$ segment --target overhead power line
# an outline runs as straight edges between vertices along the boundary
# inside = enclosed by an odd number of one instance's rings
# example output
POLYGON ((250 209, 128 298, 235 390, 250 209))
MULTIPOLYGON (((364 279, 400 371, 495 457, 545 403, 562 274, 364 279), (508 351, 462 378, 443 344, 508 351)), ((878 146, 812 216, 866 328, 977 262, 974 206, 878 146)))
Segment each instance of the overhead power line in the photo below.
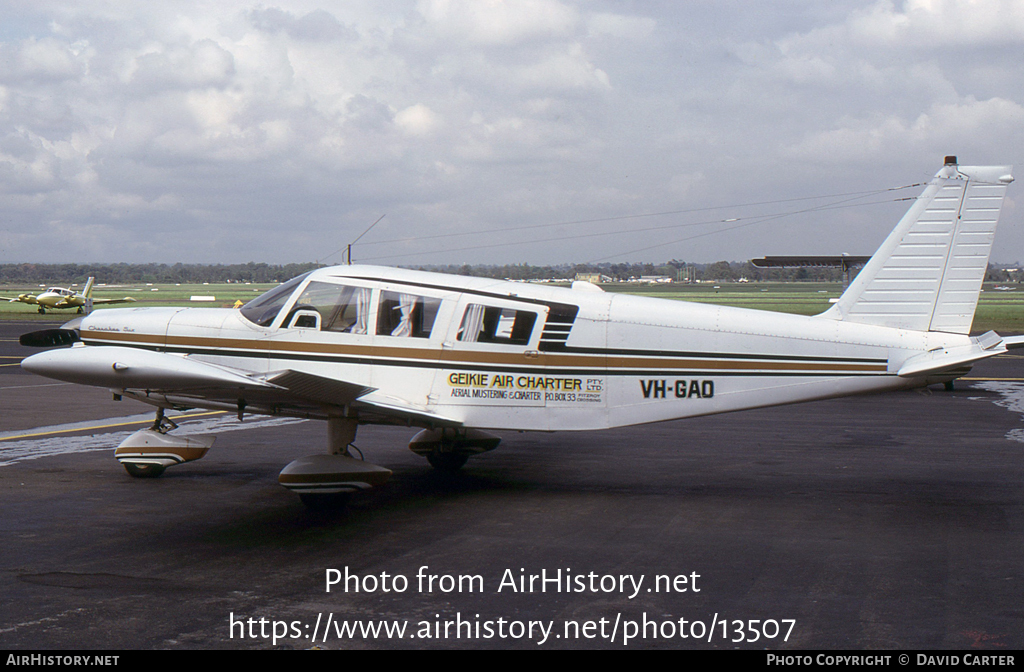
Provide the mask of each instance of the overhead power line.
POLYGON ((720 228, 696 235, 615 254, 588 262, 592 263, 730 231, 794 215, 836 209, 874 205, 909 200, 915 197, 890 199, 852 203, 866 197, 921 186, 923 182, 903 186, 869 191, 849 192, 843 194, 775 200, 729 206, 722 206, 594 219, 459 233, 439 234, 371 243, 364 243, 364 246, 389 243, 394 244, 485 233, 504 233, 559 226, 607 221, 616 221, 649 217, 746 207, 851 196, 842 200, 807 208, 774 213, 741 217, 720 218, 625 230, 583 233, 536 239, 509 241, 450 248, 365 257, 363 261, 371 261, 505 247, 557 242, 605 236, 628 235, 652 231, 677 229, 704 225, 743 222, 735 226, 720 228))
POLYGON ((363 244, 364 247, 401 243, 417 242, 427 240, 488 234, 493 233, 504 233, 554 227, 608 222, 702 212, 727 209, 737 209, 757 206, 852 196, 868 196, 921 186, 925 183, 917 183, 898 187, 815 196, 772 200, 728 205, 676 210, 598 218, 576 220, 509 227, 504 227, 410 237, 368 242, 363 244))

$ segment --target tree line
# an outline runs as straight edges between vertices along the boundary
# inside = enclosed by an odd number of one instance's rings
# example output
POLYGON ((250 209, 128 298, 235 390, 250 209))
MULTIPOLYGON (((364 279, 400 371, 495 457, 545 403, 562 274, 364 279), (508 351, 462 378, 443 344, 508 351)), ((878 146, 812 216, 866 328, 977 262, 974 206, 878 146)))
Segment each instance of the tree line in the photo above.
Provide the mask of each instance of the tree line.
POLYGON ((0 284, 45 284, 64 285, 72 283, 82 284, 93 275, 98 283, 115 284, 148 283, 174 284, 178 283, 185 284, 237 282, 251 282, 262 283, 281 282, 316 268, 318 264, 310 263, 275 265, 251 262, 244 264, 172 264, 129 264, 125 263, 107 264, 37 264, 29 263, 0 265, 0 284))
POLYGON ((454 274, 501 279, 524 280, 550 279, 571 280, 580 275, 600 275, 615 281, 627 281, 644 277, 666 277, 673 280, 732 281, 743 279, 750 281, 842 281, 842 273, 840 269, 812 268, 759 269, 748 262, 731 262, 723 261, 701 264, 686 263, 678 260, 662 263, 625 263, 571 264, 548 266, 535 266, 528 264, 502 265, 437 265, 416 267, 417 269, 454 274))
MULTIPOLYGON (((571 280, 582 274, 598 274, 616 281, 626 281, 647 276, 664 276, 673 280, 730 281, 797 281, 838 282, 843 280, 841 269, 830 268, 756 268, 749 262, 733 262, 721 261, 703 264, 692 264, 673 259, 664 263, 625 263, 571 264, 539 266, 528 264, 485 265, 479 264, 417 266, 412 268, 443 273, 512 280, 571 280)), ((82 284, 92 275, 99 283, 114 284, 144 283, 183 284, 238 282, 270 283, 281 282, 316 268, 317 264, 312 262, 277 265, 250 262, 243 264, 70 264, 0 264, 0 284, 82 284)), ((986 280, 994 282, 1014 282, 1018 274, 989 263, 986 280)))
MULTIPOLYGON (((502 265, 439 265, 414 267, 418 269, 452 274, 515 280, 556 279, 571 280, 579 275, 598 274, 619 281, 655 276, 667 277, 673 280, 728 281, 813 282, 842 282, 844 279, 842 269, 824 267, 758 268, 748 261, 738 262, 688 263, 673 259, 662 264, 644 263, 571 264, 548 266, 535 266, 528 264, 502 265)), ((1021 274, 1014 271, 1021 265, 996 265, 989 262, 985 280, 991 282, 1016 282, 1021 274)), ((853 277, 860 270, 854 268, 853 277)))

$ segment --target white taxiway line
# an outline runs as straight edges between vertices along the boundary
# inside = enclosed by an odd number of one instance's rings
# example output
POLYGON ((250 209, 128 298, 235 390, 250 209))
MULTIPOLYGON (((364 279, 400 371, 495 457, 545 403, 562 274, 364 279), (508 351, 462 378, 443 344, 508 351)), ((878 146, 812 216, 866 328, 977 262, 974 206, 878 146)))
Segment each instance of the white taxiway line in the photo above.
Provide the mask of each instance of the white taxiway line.
MULTIPOLYGON (((152 412, 128 416, 124 416, 47 426, 25 429, 0 432, 0 443, 16 439, 30 438, 50 435, 104 429, 135 424, 147 424, 153 422, 154 418, 152 412)), ((168 417, 173 420, 186 420, 197 415, 220 415, 227 411, 213 411, 198 413, 184 413, 168 417)))
MULTIPOLYGON (((23 461, 61 454, 113 449, 134 431, 107 432, 81 436, 63 436, 59 434, 135 424, 140 426, 154 421, 151 413, 90 422, 74 423, 0 433, 0 467, 23 461)), ((228 432, 308 422, 304 419, 272 417, 251 419, 240 423, 234 415, 216 411, 216 417, 205 417, 213 414, 208 412, 196 413, 186 416, 171 416, 179 425, 174 435, 183 436, 228 432)))
MULTIPOLYGON (((982 382, 976 383, 973 387, 977 389, 981 389, 1000 394, 1001 399, 992 403, 1005 408, 1012 412, 1021 414, 1024 421, 1024 384, 1017 382, 1010 382, 1018 379, 989 379, 982 382)), ((1024 442, 1024 429, 1017 428, 1012 430, 1005 435, 1006 439, 1015 441, 1024 442)))
POLYGON ((73 383, 54 383, 52 384, 45 384, 23 385, 18 385, 0 386, 0 390, 9 389, 24 389, 42 387, 58 386, 62 386, 73 385, 73 383))

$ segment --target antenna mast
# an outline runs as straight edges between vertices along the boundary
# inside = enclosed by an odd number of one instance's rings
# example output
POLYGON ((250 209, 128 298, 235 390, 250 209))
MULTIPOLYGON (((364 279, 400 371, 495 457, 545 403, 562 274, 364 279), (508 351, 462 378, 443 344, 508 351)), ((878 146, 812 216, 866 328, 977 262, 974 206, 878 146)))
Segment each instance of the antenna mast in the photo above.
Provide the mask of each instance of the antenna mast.
POLYGON ((383 214, 375 221, 355 239, 346 246, 335 251, 323 258, 323 262, 336 254, 342 249, 346 249, 346 265, 352 265, 352 248, 354 244, 376 226, 387 214, 383 214))

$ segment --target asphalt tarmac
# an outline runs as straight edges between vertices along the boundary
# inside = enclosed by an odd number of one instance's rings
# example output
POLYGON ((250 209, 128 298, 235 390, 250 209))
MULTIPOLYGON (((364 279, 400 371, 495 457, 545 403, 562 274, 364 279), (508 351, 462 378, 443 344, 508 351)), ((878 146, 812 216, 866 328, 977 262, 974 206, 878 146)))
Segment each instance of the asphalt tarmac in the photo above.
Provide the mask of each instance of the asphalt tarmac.
POLYGON ((443 477, 405 447, 415 429, 362 427, 356 443, 368 459, 395 471, 388 485, 356 497, 342 513, 313 513, 277 483, 277 474, 290 460, 325 450, 324 423, 205 415, 189 422, 219 436, 208 456, 151 480, 130 478, 111 453, 126 433, 146 426, 152 409, 134 401, 113 402, 108 393, 27 375, 15 364, 32 351, 17 344, 17 335, 45 325, 0 323, 0 649, 307 648, 407 648, 960 649, 994 654, 1024 647, 1024 357, 1008 354, 981 364, 952 393, 936 388, 795 405, 603 432, 506 434, 500 448, 471 460, 458 476, 443 477), (327 578, 343 579, 327 592, 327 578))

